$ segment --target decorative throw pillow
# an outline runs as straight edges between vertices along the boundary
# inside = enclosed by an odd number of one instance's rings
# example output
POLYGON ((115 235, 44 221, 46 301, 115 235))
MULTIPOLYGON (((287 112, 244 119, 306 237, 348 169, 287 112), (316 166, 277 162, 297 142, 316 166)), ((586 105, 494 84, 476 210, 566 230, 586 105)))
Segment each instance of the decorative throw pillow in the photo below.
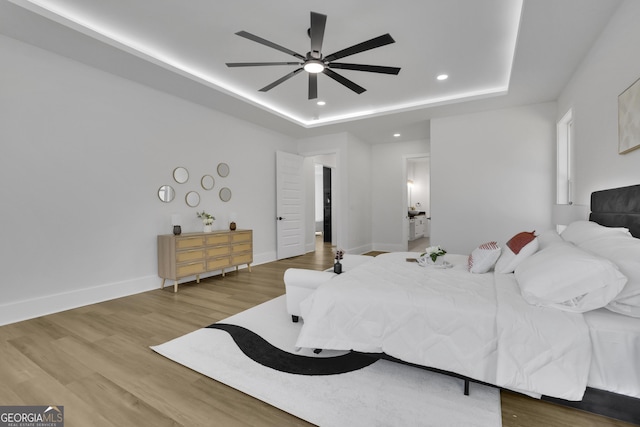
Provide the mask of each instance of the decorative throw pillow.
POLYGON ((513 273, 515 269, 523 260, 537 251, 539 247, 539 242, 533 232, 522 232, 517 234, 508 241, 500 257, 495 266, 495 271, 502 274, 513 273))
POLYGON ((472 273, 485 273, 491 270, 500 256, 501 252, 501 249, 495 241, 491 241, 483 244, 477 247, 468 257, 468 270, 472 273))
POLYGON ((518 255, 520 253, 521 249, 525 247, 529 243, 535 239, 535 231, 531 232, 522 232, 517 234, 510 239, 506 244, 508 248, 512 250, 514 254, 518 255))

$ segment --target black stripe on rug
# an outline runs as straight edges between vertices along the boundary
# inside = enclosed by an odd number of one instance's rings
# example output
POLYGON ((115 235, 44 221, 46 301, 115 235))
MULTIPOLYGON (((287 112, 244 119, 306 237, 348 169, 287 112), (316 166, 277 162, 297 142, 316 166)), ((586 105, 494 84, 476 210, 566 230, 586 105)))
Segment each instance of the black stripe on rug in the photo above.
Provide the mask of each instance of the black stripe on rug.
POLYGON ((240 326, 221 323, 214 323, 206 328, 223 330, 230 334, 236 344, 245 355, 261 365, 286 373, 305 375, 329 375, 346 373, 367 367, 377 361, 379 357, 353 352, 334 357, 312 357, 293 354, 282 350, 272 345, 254 332, 240 326))

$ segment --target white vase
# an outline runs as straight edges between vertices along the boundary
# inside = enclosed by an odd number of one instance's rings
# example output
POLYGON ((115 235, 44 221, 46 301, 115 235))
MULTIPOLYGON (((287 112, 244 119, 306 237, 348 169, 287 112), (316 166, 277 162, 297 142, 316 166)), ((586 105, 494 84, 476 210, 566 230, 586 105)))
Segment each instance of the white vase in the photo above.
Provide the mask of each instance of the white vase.
POLYGON ((204 225, 204 232, 212 232, 212 225, 204 225))

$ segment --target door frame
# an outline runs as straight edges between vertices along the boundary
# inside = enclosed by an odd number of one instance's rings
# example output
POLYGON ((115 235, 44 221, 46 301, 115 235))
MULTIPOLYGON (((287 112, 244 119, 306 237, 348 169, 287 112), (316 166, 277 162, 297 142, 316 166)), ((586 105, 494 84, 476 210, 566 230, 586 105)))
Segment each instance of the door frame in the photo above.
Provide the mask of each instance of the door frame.
MULTIPOLYGON (((342 161, 339 148, 328 148, 324 150, 302 151, 297 154, 303 156, 310 165, 310 172, 305 175, 307 193, 312 195, 315 190, 315 171, 313 159, 318 156, 335 156, 335 166, 331 168, 332 173, 331 177, 332 181, 332 246, 343 248, 344 237, 343 226, 345 215, 343 211, 345 205, 342 202, 342 182, 340 173, 342 161)), ((306 240, 307 252, 315 252, 315 197, 307 197, 306 216, 308 226, 307 231, 306 240)))

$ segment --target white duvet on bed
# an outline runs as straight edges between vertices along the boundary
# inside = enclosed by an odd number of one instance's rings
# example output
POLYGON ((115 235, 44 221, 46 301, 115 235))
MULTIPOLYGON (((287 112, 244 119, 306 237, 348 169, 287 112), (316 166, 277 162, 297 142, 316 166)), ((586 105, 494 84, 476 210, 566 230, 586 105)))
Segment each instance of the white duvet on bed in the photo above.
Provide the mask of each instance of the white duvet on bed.
POLYGON ((450 269, 420 267, 416 263, 406 262, 406 258, 416 258, 416 253, 393 253, 380 255, 372 262, 356 268, 321 285, 301 306, 304 323, 297 342, 298 347, 381 352, 408 362, 457 373, 477 380, 520 391, 557 397, 569 400, 581 400, 586 385, 590 361, 590 344, 587 326, 581 314, 564 312, 532 306, 522 299, 513 275, 473 274, 466 271, 467 256, 446 255, 445 259, 455 265, 450 269))

